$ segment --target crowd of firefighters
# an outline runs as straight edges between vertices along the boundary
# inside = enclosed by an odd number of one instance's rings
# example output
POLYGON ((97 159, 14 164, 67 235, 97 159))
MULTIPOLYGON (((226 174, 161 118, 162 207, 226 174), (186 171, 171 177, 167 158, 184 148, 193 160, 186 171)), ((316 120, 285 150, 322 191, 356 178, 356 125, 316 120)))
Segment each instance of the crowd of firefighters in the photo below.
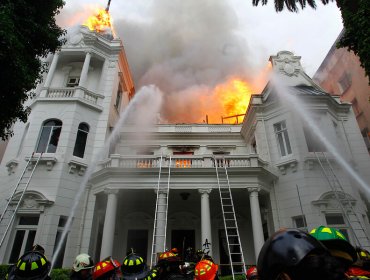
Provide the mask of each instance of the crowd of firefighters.
MULTIPOLYGON (((323 280, 370 279, 370 255, 368 251, 359 247, 354 248, 340 231, 334 228, 320 226, 309 233, 296 229, 280 229, 267 239, 260 252, 256 266, 250 266, 244 276, 249 280, 323 280)), ((218 279, 218 266, 213 259, 202 251, 189 248, 179 256, 178 249, 174 248, 158 255, 158 262, 150 269, 143 258, 132 249, 121 263, 111 257, 105 259, 95 264, 90 256, 86 254, 81 254, 76 257, 72 267, 71 280, 116 280, 120 279, 127 280, 157 280, 178 279, 213 280, 218 279)), ((44 280, 51 279, 49 275, 51 266, 44 254, 42 246, 34 246, 33 250, 26 253, 13 265, 8 270, 7 280, 44 280)))

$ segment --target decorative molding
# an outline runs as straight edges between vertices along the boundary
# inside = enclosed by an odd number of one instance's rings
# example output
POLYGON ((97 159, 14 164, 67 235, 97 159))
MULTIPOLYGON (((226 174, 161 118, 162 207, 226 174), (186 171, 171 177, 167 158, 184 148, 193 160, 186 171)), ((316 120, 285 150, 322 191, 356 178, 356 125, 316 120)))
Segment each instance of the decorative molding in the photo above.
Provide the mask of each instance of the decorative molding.
POLYGON ((41 154, 41 157, 39 158, 40 153, 34 153, 34 154, 31 159, 31 161, 30 158, 31 157, 25 157, 26 161, 30 161, 30 163, 28 166, 28 170, 32 170, 37 161, 39 160, 39 163, 37 164, 45 164, 47 168, 45 168, 49 171, 50 171, 54 168, 53 167, 57 161, 57 159, 54 154, 41 154))
POLYGON ((15 159, 14 159, 10 160, 10 161, 6 163, 7 171, 8 171, 8 175, 10 175, 16 172, 15 171, 15 170, 18 165, 19 165, 19 161, 15 159))
POLYGON ((247 187, 248 192, 251 194, 257 192, 257 193, 260 192, 261 188, 262 187, 247 187))
POLYGON ((276 165, 280 171, 281 173, 281 174, 285 175, 288 168, 289 168, 293 171, 291 172, 296 172, 297 170, 298 160, 296 159, 292 159, 279 163, 276 164, 276 165))
POLYGON ((74 174, 76 171, 79 176, 83 176, 84 175, 86 170, 88 166, 88 165, 80 161, 75 160, 71 160, 68 162, 69 168, 69 173, 74 174))
MULTIPOLYGON (((52 205, 54 202, 47 199, 44 195, 39 192, 35 191, 26 191, 23 196, 22 201, 20 204, 18 211, 23 213, 32 212, 34 213, 37 212, 39 213, 44 212, 45 207, 48 206, 52 205)), ((18 192, 14 197, 10 203, 10 205, 14 206, 15 207, 19 202, 20 197, 21 199, 22 194, 21 192, 18 192)))
POLYGON ((197 190, 199 191, 198 192, 203 195, 204 194, 208 194, 208 195, 212 192, 212 188, 202 188, 197 190))
POLYGON ((117 195, 119 192, 119 190, 117 189, 106 188, 105 190, 104 188, 104 193, 108 195, 112 194, 117 195))

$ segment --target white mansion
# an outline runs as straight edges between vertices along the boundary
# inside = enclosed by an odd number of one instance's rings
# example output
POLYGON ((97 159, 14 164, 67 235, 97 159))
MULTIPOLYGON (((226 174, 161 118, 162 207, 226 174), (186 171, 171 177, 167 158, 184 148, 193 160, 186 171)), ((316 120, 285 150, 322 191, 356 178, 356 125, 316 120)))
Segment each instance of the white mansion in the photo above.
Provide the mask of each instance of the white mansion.
MULTIPOLYGON (((122 261, 130 247, 134 248, 150 263, 154 239, 157 244, 155 251, 176 247, 181 251, 186 247, 201 248, 207 239, 212 258, 221 265, 229 263, 227 237, 225 233, 226 199, 219 193, 230 188, 232 195, 231 203, 238 225, 238 233, 245 263, 253 264, 266 237, 281 227, 296 227, 309 230, 322 224, 339 228, 347 235, 352 244, 370 248, 369 196, 316 138, 298 114, 290 109, 268 83, 262 93, 253 96, 243 123, 235 125, 185 124, 157 124, 150 128, 150 141, 144 146, 130 142, 130 136, 136 128, 128 125, 121 128, 119 144, 109 151, 94 171, 79 202, 72 225, 57 261, 56 266, 70 267, 76 255, 82 252, 89 253, 96 261, 110 255, 122 261)), ((93 154, 102 149, 120 115, 136 94, 122 42, 90 31, 82 26, 50 60, 49 70, 30 105, 32 110, 27 123, 15 123, 13 136, 8 143, 0 168, 0 210, 4 214, 0 226, 0 263, 12 263, 35 243, 42 245, 51 259, 67 220, 76 195, 86 170, 91 164, 93 154)), ((344 103, 326 93, 306 75, 300 63, 300 58, 287 51, 283 51, 270 58, 274 70, 279 72, 289 83, 306 109, 315 114, 315 121, 332 144, 366 184, 370 185, 370 159, 350 104, 344 103)))

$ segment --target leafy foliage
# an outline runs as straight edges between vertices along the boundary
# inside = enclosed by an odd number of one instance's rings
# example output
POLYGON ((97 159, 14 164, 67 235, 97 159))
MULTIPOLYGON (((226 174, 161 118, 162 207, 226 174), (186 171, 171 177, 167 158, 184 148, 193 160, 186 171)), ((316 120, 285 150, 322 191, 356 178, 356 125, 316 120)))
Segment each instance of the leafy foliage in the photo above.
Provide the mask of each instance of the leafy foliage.
MULTIPOLYGON (((364 67, 366 75, 370 77, 370 0, 336 0, 337 5, 341 11, 344 29, 344 32, 337 46, 338 48, 343 47, 354 52, 359 57, 362 67, 364 67)), ((304 9, 307 4, 312 8, 316 8, 315 0, 274 0, 276 12, 282 11, 285 7, 290 11, 297 12, 299 8, 304 9)), ((263 5, 267 4, 268 0, 253 0, 253 5, 257 6, 261 1, 263 5)), ((335 0, 321 0, 324 5, 335 0)))
POLYGON ((64 0, 0 0, 0 82, 1 86, 0 95, 0 138, 5 139, 12 135, 12 125, 18 118, 25 123, 30 110, 22 105, 28 98, 33 96, 31 90, 35 88, 37 83, 41 81, 41 78, 45 68, 40 58, 45 56, 50 52, 55 52, 64 42, 60 39, 65 31, 55 24, 55 16, 64 5, 64 0))
POLYGON ((341 37, 337 46, 338 48, 345 47, 349 50, 353 51, 359 58, 362 66, 365 70, 366 75, 370 77, 370 0, 337 0, 337 4, 341 11, 344 25, 345 31, 342 37, 341 37))
POLYGON ((51 272, 50 276, 52 280, 68 280, 70 279, 71 269, 53 269, 51 272))

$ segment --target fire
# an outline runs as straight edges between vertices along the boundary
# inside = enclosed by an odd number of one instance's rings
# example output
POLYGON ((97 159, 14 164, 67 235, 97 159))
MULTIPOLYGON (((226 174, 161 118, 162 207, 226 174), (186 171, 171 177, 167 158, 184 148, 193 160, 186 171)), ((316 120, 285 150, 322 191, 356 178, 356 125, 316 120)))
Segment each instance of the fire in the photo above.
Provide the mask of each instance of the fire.
POLYGON ((252 94, 252 89, 250 85, 245 81, 239 78, 231 78, 226 83, 216 86, 214 90, 215 98, 220 102, 223 109, 222 114, 222 118, 223 122, 228 123, 240 123, 242 122, 252 94))
POLYGON ((111 23, 111 18, 109 12, 105 9, 100 9, 97 9, 96 14, 89 17, 84 23, 89 29, 93 31, 102 32, 108 28, 111 28, 112 24, 111 23))

